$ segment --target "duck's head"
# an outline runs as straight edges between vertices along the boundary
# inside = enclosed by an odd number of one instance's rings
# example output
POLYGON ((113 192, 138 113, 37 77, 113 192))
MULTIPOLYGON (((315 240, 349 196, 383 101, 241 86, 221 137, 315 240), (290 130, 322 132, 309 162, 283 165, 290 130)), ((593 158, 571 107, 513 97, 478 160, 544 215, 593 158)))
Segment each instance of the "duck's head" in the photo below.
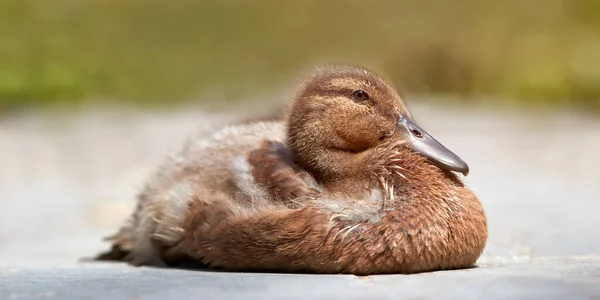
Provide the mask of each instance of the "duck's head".
POLYGON ((388 81, 371 71, 358 67, 339 66, 321 68, 307 80, 297 94, 288 113, 288 145, 292 151, 298 164, 309 170, 318 177, 340 176, 347 162, 359 157, 385 143, 395 142, 425 157, 433 164, 446 171, 454 171, 467 175, 469 171, 467 164, 458 156, 444 146, 413 121, 409 112, 398 93, 388 81))

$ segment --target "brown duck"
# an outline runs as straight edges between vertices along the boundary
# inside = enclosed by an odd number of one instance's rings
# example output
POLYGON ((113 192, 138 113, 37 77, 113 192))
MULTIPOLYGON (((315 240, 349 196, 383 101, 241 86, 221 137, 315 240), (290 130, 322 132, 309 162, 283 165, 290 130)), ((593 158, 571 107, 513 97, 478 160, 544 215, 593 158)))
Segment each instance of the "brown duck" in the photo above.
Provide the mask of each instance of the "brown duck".
POLYGON ((267 270, 365 274, 388 273, 408 273, 471 267, 483 251, 487 237, 486 217, 479 201, 454 172, 468 173, 467 165, 412 121, 408 111, 392 85, 371 71, 355 67, 334 67, 321 69, 305 83, 287 112, 285 121, 260 122, 241 124, 218 131, 204 141, 205 148, 195 148, 193 156, 185 156, 178 167, 171 165, 159 173, 171 185, 156 187, 141 195, 137 211, 131 222, 115 236, 112 254, 126 254, 134 263, 149 264, 172 263, 184 259, 192 259, 216 268, 247 271, 267 270), (173 196, 174 186, 187 186, 185 197, 173 196))

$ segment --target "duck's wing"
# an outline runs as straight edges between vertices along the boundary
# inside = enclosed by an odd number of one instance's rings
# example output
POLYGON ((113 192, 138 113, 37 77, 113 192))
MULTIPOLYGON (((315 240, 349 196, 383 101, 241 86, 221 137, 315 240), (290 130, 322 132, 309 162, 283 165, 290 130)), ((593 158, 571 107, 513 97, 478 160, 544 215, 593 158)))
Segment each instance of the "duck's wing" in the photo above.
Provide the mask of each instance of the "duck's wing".
POLYGON ((486 236, 479 233, 485 230, 485 218, 472 210, 480 206, 474 202, 475 208, 457 208, 452 216, 443 208, 424 207, 430 213, 409 208, 403 216, 384 214, 380 220, 359 220, 342 216, 346 212, 335 212, 322 206, 325 197, 320 197, 313 201, 308 201, 299 208, 272 205, 251 210, 240 211, 223 201, 195 201, 182 225, 185 231, 182 248, 189 257, 211 267, 233 271, 260 271, 324 273, 328 274, 347 273, 359 275, 395 273, 412 273, 445 269, 469 268, 474 264, 483 251, 486 236))
POLYGON ((248 161, 251 167, 252 175, 257 183, 267 188, 271 196, 284 201, 288 201, 302 198, 319 196, 320 192, 315 180, 309 173, 298 168, 293 162, 290 152, 284 144, 278 142, 265 140, 259 148, 250 152, 248 156, 248 161))
POLYGON ((298 209, 292 209, 285 207, 270 207, 259 210, 251 214, 245 213, 241 214, 217 202, 199 202, 194 206, 184 224, 186 231, 184 242, 189 256, 212 268, 223 269, 230 271, 258 271, 326 273, 333 274, 340 273, 369 274, 398 268, 403 258, 383 257, 382 252, 388 248, 380 242, 386 237, 377 233, 373 235, 356 225, 334 220, 336 216, 310 204, 298 209))

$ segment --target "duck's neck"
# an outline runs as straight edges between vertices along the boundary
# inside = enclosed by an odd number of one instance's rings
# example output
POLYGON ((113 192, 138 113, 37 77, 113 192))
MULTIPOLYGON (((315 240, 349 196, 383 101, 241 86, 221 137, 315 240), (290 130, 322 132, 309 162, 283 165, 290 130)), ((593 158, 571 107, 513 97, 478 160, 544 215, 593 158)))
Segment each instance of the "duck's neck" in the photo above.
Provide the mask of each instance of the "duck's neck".
POLYGON ((329 188, 335 186, 343 185, 347 182, 367 182, 370 175, 365 172, 365 167, 369 159, 370 153, 364 152, 358 153, 332 149, 314 150, 310 155, 303 155, 300 153, 296 153, 294 159, 298 165, 312 174, 318 182, 329 188))
POLYGON ((389 152, 375 151, 367 151, 359 153, 354 153, 342 151, 323 151, 314 157, 318 158, 303 166, 330 192, 348 195, 358 195, 374 188, 380 188, 384 194, 394 193, 408 199, 416 199, 437 197, 444 198, 457 187, 461 187, 464 185, 456 175, 446 173, 430 163, 423 157, 407 149, 390 149, 389 152))

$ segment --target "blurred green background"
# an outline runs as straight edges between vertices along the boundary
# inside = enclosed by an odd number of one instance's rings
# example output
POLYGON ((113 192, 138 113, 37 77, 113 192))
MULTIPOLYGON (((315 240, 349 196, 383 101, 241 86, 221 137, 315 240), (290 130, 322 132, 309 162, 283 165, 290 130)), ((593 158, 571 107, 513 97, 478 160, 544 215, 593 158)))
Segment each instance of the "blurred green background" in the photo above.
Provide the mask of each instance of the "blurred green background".
POLYGON ((600 111, 600 0, 451 1, 275 1, 48 0, 0 0, 0 111, 11 111, 22 108, 75 107, 82 104, 97 103, 105 104, 128 103, 145 107, 171 105, 210 98, 202 95, 218 95, 222 99, 234 99, 257 95, 293 82, 298 74, 317 63, 350 63, 368 66, 389 76, 402 91, 409 94, 450 96, 460 99, 492 98, 502 104, 515 104, 576 107, 600 111))

